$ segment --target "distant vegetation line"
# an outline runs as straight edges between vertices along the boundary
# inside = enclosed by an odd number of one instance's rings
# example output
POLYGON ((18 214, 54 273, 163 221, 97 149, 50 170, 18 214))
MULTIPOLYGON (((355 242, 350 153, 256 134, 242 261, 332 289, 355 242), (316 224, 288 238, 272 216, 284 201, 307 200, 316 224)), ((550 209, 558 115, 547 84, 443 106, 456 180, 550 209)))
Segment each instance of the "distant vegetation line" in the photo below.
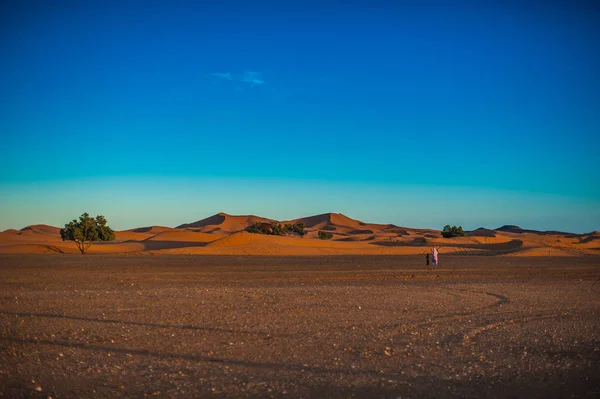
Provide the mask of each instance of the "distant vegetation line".
POLYGON ((292 224, 285 224, 283 225, 278 222, 266 223, 256 222, 246 228, 246 231, 256 234, 275 235, 282 236, 297 235, 301 237, 305 236, 305 227, 304 223, 300 222, 292 224))

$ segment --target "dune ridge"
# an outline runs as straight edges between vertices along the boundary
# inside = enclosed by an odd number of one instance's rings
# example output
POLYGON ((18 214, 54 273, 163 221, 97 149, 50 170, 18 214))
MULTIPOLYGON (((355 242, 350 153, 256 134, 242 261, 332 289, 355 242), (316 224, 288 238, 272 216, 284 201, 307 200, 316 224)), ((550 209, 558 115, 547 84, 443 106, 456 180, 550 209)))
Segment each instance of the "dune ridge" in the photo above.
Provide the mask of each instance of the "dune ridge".
POLYGON ((209 233, 229 234, 245 230, 249 226, 255 223, 271 223, 275 220, 253 215, 242 215, 236 216, 221 212, 219 213, 204 219, 191 223, 183 224, 176 227, 179 229, 188 229, 200 232, 209 233))
MULTIPOLYGON (((441 237, 440 230, 401 227, 393 224, 368 223, 354 219, 340 213, 326 213, 279 222, 283 224, 304 223, 306 236, 278 236, 255 234, 244 231, 254 223, 274 223, 274 219, 251 215, 232 215, 221 212, 206 218, 174 227, 158 226, 139 227, 115 232, 115 241, 91 245, 89 253, 197 254, 250 255, 305 255, 380 254, 395 255, 424 254, 436 246, 442 254, 533 256, 567 256, 600 255, 600 231, 583 234, 528 230, 514 225, 507 225, 494 229, 480 228, 466 232, 466 236, 448 239, 441 237), (324 240, 317 238, 320 230, 332 233, 331 239, 324 240)), ((61 241, 60 228, 42 224, 26 226, 20 230, 10 229, 0 232, 0 253, 57 253, 61 254, 79 253, 74 243, 61 241)))

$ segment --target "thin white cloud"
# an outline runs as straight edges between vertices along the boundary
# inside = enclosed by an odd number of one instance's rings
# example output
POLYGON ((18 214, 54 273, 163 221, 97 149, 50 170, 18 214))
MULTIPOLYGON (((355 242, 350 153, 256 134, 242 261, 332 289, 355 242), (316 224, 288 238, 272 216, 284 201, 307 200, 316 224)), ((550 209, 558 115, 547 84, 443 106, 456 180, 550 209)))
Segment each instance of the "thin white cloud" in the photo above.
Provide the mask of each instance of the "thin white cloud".
POLYGON ((262 73, 258 72, 249 71, 245 71, 240 75, 233 74, 229 72, 225 72, 213 73, 209 75, 221 79, 235 82, 239 82, 248 84, 252 86, 262 85, 266 83, 262 77, 262 73))
POLYGON ((262 78, 262 74, 258 72, 246 71, 242 76, 242 77, 241 81, 252 84, 253 86, 256 85, 260 85, 265 83, 263 79, 262 78))
POLYGON ((212 73, 211 75, 215 77, 221 78, 227 80, 233 80, 232 77, 231 73, 212 73))

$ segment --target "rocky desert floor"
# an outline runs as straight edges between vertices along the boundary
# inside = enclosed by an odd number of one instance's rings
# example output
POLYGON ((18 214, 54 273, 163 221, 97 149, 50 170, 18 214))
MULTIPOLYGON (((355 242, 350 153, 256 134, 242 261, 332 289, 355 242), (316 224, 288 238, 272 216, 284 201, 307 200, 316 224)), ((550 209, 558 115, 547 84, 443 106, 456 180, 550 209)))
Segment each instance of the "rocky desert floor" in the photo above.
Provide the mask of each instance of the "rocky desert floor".
POLYGON ((436 268, 426 268, 423 256, 303 256, 91 255, 29 255, 0 255, 0 398, 94 398, 127 397, 185 398, 210 397, 388 397, 392 398, 453 397, 600 397, 600 256, 550 257, 444 256, 436 268))

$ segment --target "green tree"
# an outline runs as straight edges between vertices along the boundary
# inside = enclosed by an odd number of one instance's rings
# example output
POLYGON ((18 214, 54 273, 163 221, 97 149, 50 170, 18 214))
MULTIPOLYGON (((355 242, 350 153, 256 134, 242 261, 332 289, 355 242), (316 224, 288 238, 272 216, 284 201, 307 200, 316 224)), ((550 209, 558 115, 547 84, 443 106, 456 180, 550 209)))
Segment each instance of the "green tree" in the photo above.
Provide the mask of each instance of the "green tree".
POLYGON ((84 213, 79 218, 79 220, 74 219, 59 231, 63 241, 74 241, 82 254, 84 254, 94 241, 111 241, 115 239, 114 231, 107 225, 107 221, 103 216, 99 215, 95 218, 90 217, 88 213, 84 213))
POLYGON ((442 231, 442 235, 444 238, 448 238, 452 237, 452 229, 450 225, 445 225, 442 231))
POLYGON ((463 230, 461 226, 455 226, 445 225, 442 231, 442 236, 445 238, 457 237, 466 235, 463 230))

